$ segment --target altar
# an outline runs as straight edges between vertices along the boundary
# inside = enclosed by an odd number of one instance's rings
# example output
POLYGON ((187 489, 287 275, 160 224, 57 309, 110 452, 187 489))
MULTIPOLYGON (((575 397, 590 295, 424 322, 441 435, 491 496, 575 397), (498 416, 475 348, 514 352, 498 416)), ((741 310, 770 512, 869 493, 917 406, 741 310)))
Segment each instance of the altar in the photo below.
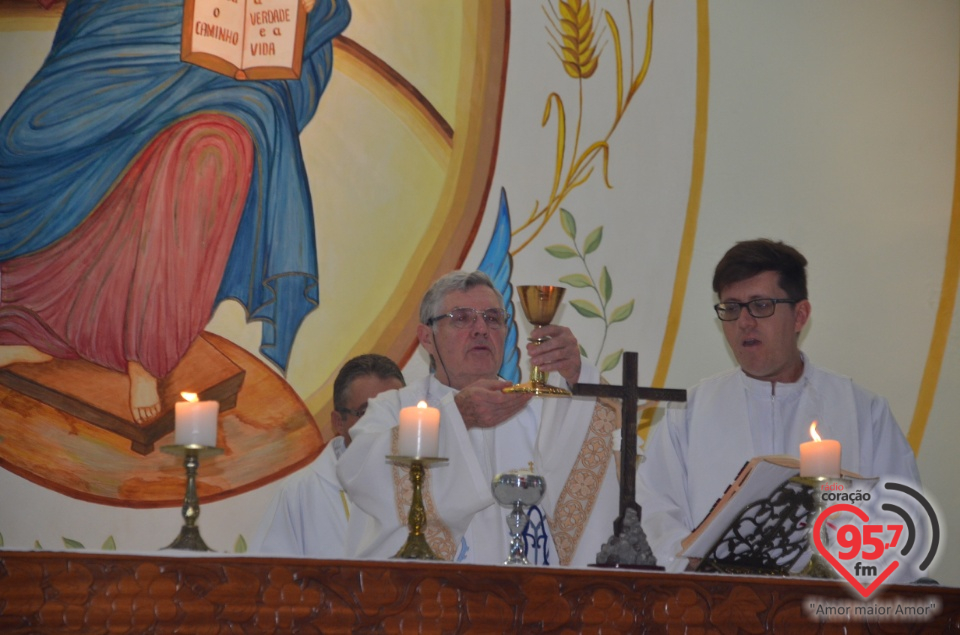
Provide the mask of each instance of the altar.
POLYGON ((798 578, 738 576, 592 568, 582 569, 464 565, 415 561, 330 561, 231 556, 122 555, 109 553, 0 551, 0 631, 6 633, 73 632, 200 633, 255 632, 470 632, 485 633, 530 632, 699 632, 742 633, 919 631, 943 633, 960 631, 960 589, 928 585, 890 585, 864 601, 843 582, 798 578))

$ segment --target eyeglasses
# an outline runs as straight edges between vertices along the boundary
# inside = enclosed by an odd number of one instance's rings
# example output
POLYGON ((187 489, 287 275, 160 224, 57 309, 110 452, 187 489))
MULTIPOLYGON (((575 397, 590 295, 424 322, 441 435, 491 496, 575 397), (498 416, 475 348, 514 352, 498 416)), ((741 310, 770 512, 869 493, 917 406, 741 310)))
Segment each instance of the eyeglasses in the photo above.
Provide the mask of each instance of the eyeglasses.
POLYGON ((504 327, 506 322, 506 311, 502 309, 498 309, 492 308, 484 310, 479 310, 471 308, 462 308, 458 307, 453 309, 448 313, 433 317, 428 320, 427 325, 431 326, 437 322, 445 318, 449 318, 453 327, 459 329, 467 328, 473 325, 476 321, 478 315, 482 317, 486 326, 491 329, 499 329, 504 327))
POLYGON ((365 413, 367 409, 367 404, 365 404, 358 409, 340 408, 335 410, 343 415, 352 415, 357 418, 362 418, 365 413))
POLYGON ((746 307, 749 314, 755 318, 763 318, 773 316, 777 304, 795 304, 801 300, 762 298, 744 302, 723 302, 713 305, 719 319, 723 321, 735 321, 740 317, 742 309, 746 307))

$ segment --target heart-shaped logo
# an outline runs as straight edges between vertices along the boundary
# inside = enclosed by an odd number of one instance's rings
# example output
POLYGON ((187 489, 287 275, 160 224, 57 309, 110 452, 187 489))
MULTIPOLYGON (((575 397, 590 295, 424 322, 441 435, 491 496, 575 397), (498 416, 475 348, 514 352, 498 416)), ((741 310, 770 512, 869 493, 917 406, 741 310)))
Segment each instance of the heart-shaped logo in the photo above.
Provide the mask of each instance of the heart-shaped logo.
POLYGON ((865 511, 853 505, 842 503, 832 506, 822 511, 815 521, 813 537, 815 545, 820 554, 866 599, 897 569, 900 563, 896 560, 891 561, 884 570, 877 575, 871 584, 865 587, 860 582, 829 550, 823 543, 821 533, 823 524, 829 516, 841 512, 848 512, 854 514, 865 523, 869 521, 869 516, 865 511))

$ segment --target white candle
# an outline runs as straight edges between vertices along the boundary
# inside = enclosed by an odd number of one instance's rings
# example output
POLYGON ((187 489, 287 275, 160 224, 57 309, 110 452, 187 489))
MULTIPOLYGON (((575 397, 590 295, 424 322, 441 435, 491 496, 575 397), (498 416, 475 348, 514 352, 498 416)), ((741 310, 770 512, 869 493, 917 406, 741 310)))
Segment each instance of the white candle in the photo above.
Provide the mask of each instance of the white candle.
POLYGON ((438 409, 429 407, 425 401, 420 401, 416 407, 401 408, 399 422, 399 455, 413 457, 436 457, 439 452, 439 424, 440 414, 438 409))
POLYGON ((219 409, 218 401, 199 401, 197 395, 193 393, 180 393, 187 400, 175 403, 175 444, 180 445, 198 445, 216 447, 217 439, 217 421, 219 409))
POLYGON ((816 420, 810 425, 810 434, 814 441, 800 443, 800 477, 839 477, 841 473, 841 444, 835 440, 822 440, 816 430, 816 420))

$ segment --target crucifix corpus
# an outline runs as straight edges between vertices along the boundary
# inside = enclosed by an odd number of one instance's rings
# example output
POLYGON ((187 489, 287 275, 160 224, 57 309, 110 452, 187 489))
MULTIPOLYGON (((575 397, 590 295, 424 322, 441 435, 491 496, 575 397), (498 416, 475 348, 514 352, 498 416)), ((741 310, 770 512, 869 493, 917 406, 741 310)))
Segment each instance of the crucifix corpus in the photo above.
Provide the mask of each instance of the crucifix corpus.
POLYGON ((623 356, 623 377, 621 386, 601 384, 578 384, 571 390, 575 396, 583 396, 617 398, 621 400, 621 462, 619 516, 614 522, 614 534, 603 546, 597 557, 597 564, 603 566, 631 565, 653 567, 656 563, 640 524, 642 510, 636 499, 636 475, 638 404, 639 400, 685 402, 687 397, 686 390, 678 389, 638 387, 638 353, 626 351, 623 356))

